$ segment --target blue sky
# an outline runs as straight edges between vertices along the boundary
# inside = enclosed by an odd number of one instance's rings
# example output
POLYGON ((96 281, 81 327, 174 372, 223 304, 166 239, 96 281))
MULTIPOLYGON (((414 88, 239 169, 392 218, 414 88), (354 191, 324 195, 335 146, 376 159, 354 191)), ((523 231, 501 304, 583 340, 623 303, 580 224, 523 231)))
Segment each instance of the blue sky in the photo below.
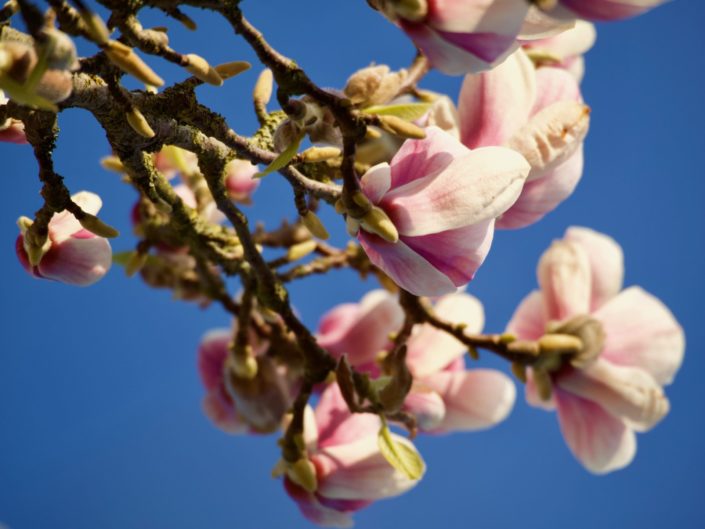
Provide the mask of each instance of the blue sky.
MULTIPOLYGON (((583 95, 593 110, 584 177, 575 194, 550 216, 528 229, 498 233, 490 256, 468 290, 485 302, 488 332, 503 330, 517 303, 535 286, 535 264, 542 251, 570 225, 588 226, 616 237, 626 252, 626 285, 639 284, 668 304, 685 329, 688 343, 684 365, 668 393, 673 411, 655 430, 639 437, 637 459, 628 469, 598 479, 575 463, 560 435, 554 415, 527 407, 520 397, 508 421, 488 432, 418 440, 430 470, 417 488, 401 498, 378 503, 357 515, 357 528, 372 528, 394 523, 413 529, 442 525, 447 528, 574 528, 699 527, 705 483, 705 383, 703 307, 705 256, 705 111, 704 34, 705 6, 702 2, 679 0, 632 21, 600 26, 597 44, 588 55, 583 95)), ((0 353, 0 520, 14 529, 309 528, 270 471, 277 458, 276 437, 230 437, 213 428, 200 411, 201 390, 195 368, 195 349, 204 331, 230 323, 223 312, 172 301, 167 292, 151 290, 117 268, 91 289, 78 289, 30 278, 17 263, 13 249, 16 217, 33 212, 40 204, 35 165, 29 147, 0 145, 1 173, 6 185, 0 210, 1 329, 4 338, 0 353)), ((361 0, 329 1, 244 0, 243 9, 274 45, 295 59, 323 86, 340 87, 351 72, 374 61, 397 67, 406 65, 414 52, 409 42, 361 0)), ((97 163, 109 151, 103 133, 86 112, 73 109, 60 115, 62 133, 56 153, 57 168, 71 189, 97 191, 105 200, 102 217, 124 234, 112 244, 115 250, 130 249, 134 243, 127 218, 135 193, 97 163)), ((180 51, 200 53, 214 63, 255 58, 221 20, 192 10, 203 30, 189 34, 170 21, 172 45, 180 51)), ((291 297, 309 326, 335 303, 357 300, 375 284, 358 282, 352 274, 343 272, 295 285, 291 297)), ((257 67, 220 88, 199 88, 202 100, 224 114, 237 132, 251 133, 255 126, 248 98, 258 71, 257 67)), ((272 226, 294 211, 287 187, 276 174, 264 181, 248 213, 272 226)), ((433 73, 423 86, 456 97, 461 80, 433 73)), ((149 62, 168 79, 183 79, 183 73, 160 61, 149 62)), ((144 17, 144 26, 166 23, 153 11, 144 17)), ((342 241, 342 222, 327 214, 328 222, 342 241)), ((506 367, 484 355, 480 365, 506 367)))

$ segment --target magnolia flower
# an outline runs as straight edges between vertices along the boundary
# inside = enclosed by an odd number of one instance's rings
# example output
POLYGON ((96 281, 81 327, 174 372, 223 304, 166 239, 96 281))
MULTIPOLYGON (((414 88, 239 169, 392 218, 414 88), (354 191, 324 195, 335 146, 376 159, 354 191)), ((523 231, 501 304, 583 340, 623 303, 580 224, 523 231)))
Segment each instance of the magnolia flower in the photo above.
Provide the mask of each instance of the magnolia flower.
POLYGON ((524 42, 523 47, 532 60, 540 66, 555 66, 566 70, 572 74, 578 82, 582 80, 585 68, 583 54, 593 47, 596 37, 596 30, 592 23, 581 20, 577 20, 572 28, 557 35, 542 39, 524 42))
MULTIPOLYGON (((379 417, 372 414, 350 414, 337 384, 332 384, 323 392, 314 412, 307 408, 304 431, 308 460, 312 463, 315 475, 307 489, 293 481, 289 475, 284 479, 285 488, 290 497, 296 501, 303 515, 311 521, 321 525, 333 527, 349 527, 353 525, 352 514, 377 500, 397 496, 411 489, 418 481, 410 479, 390 465, 380 452, 378 446, 378 435, 381 425, 379 417)), ((415 451, 413 445, 405 438, 392 434, 393 440, 415 451)))
POLYGON ((389 18, 401 27, 428 58, 432 66, 447 74, 456 75, 487 70, 500 63, 517 48, 516 38, 519 33, 530 6, 530 2, 513 0, 418 0, 414 1, 394 0, 372 0, 375 5, 389 18))
MULTIPOLYGON (((509 377, 494 369, 465 369, 463 358, 468 348, 450 335, 428 324, 415 328, 407 343, 407 365, 414 378, 414 384, 405 401, 405 409, 415 415, 420 430, 435 433, 447 433, 453 431, 471 431, 488 428, 504 420, 513 407, 516 393, 515 387, 509 377)), ((484 324, 484 313, 482 305, 476 298, 464 293, 457 293, 440 298, 433 309, 440 318, 456 324, 463 324, 468 333, 480 333, 484 324)))
MULTIPOLYGON (((416 327, 407 342, 407 365, 414 378, 414 384, 404 403, 405 410, 416 416, 419 427, 422 431, 438 433, 460 430, 474 430, 491 426, 503 420, 512 408, 515 397, 515 389, 508 377, 498 371, 487 369, 465 370, 463 358, 467 348, 453 337, 425 323, 416 327)), ((395 296, 383 290, 375 290, 365 295, 359 303, 340 304, 322 317, 317 334, 317 342, 336 358, 346 355, 348 362, 358 370, 377 376, 381 372, 376 361, 380 354, 391 350, 390 334, 399 330, 404 320, 404 313, 395 296)), ((436 303, 435 312, 446 321, 465 324, 468 332, 480 332, 484 323, 483 307, 477 299, 464 293, 456 293, 442 298, 436 303)))
POLYGON ((664 3, 667 0, 558 0, 555 6, 543 9, 551 16, 560 19, 581 18, 596 21, 610 21, 623 19, 639 15, 664 3))
POLYGON ((449 293, 470 281, 488 253, 494 231, 495 218, 506 212, 518 197, 530 167, 521 155, 509 149, 498 147, 489 147, 471 151, 450 135, 435 127, 428 127, 424 140, 407 140, 389 164, 381 163, 369 169, 361 178, 361 189, 368 200, 385 214, 394 226, 381 233, 362 219, 357 236, 371 261, 388 275, 401 287, 417 295, 437 296, 449 293))
POLYGON ((635 432, 644 432, 656 425, 669 412, 669 403, 661 387, 671 382, 682 361, 684 350, 684 337, 682 329, 669 310, 659 300, 636 286, 622 290, 623 258, 621 249, 613 239, 588 229, 572 227, 568 230, 563 240, 555 242, 542 256, 537 270, 541 291, 534 291, 521 303, 508 326, 508 330, 520 339, 537 340, 547 333, 573 334, 581 339, 583 347, 577 356, 544 368, 530 370, 526 391, 527 400, 533 404, 557 409, 561 430, 572 453, 591 472, 600 474, 623 468, 631 462, 636 452, 635 432), (552 399, 547 397, 552 386, 552 399))
POLYGON ((225 172, 225 185, 231 199, 237 202, 247 204, 251 204, 251 196, 259 185, 260 180, 253 177, 259 172, 257 166, 245 160, 237 159, 233 159, 226 165, 225 172))
POLYGON ((579 86, 574 78, 565 70, 547 67, 535 69, 523 50, 518 50, 501 65, 490 72, 465 77, 459 99, 461 141, 470 148, 498 145, 505 145, 521 153, 531 165, 531 171, 516 203, 497 220, 497 228, 520 228, 537 221, 570 195, 581 177, 583 165, 583 141, 589 127, 589 108, 582 103, 579 86))
MULTIPOLYGON (((21 232, 16 241, 16 251, 20 262, 27 272, 36 277, 50 279, 77 286, 87 286, 96 282, 104 276, 111 266, 112 253, 109 241, 83 228, 75 216, 66 210, 53 215, 48 225, 48 239, 39 252, 38 262, 32 266, 29 254, 35 251, 29 249, 25 235, 32 221, 23 216, 18 222, 21 232)), ((97 214, 103 204, 100 197, 93 193, 84 191, 71 196, 72 200, 85 212, 93 215, 97 214)))
MULTIPOLYGON (((27 143, 24 129, 24 125, 21 121, 10 118, 7 118, 4 123, 0 123, 0 142, 18 143, 21 144, 27 143)), ((5 97, 4 92, 0 89, 0 106, 7 104, 9 99, 5 97)))
POLYGON ((203 400, 203 411, 219 429, 229 433, 268 433, 277 429, 284 414, 291 404, 291 389, 286 373, 269 358, 262 354, 266 349, 266 344, 258 341, 254 336, 251 340, 257 360, 257 372, 255 378, 247 379, 237 376, 235 367, 230 360, 230 346, 234 333, 234 329, 219 329, 208 332, 203 338, 198 350, 198 367, 202 382, 207 392, 203 400))

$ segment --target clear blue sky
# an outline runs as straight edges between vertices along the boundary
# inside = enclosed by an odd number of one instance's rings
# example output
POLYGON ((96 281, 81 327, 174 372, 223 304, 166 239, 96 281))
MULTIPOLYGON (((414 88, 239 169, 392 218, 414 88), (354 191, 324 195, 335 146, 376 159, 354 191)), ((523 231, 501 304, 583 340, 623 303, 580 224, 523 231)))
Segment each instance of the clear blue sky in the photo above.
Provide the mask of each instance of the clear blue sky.
MULTIPOLYGON (((592 129, 587 141, 585 176, 573 197, 543 221, 525 230, 498 233, 488 260, 469 289, 486 304, 488 331, 501 331, 520 299, 534 287, 537 256, 570 225, 585 225, 611 234, 625 247, 627 284, 639 284, 662 299, 685 327, 688 344, 684 366, 669 391, 672 413, 652 432, 639 436, 637 460, 627 469, 599 479, 588 474, 572 458, 559 433, 555 416, 528 407, 520 397, 510 419, 490 432, 418 440, 430 469, 416 490, 400 498, 375 504, 357 516, 357 527, 454 528, 587 528, 700 527, 705 489, 704 357, 705 183, 705 72, 703 63, 705 3, 678 0, 640 18, 618 24, 600 26, 597 45, 588 56, 584 96, 593 109, 592 129)), ((90 290, 30 279, 15 261, 16 218, 39 207, 36 169, 29 147, 0 145, 1 173, 6 186, 0 209, 1 331, 0 374, 0 520, 14 529, 276 529, 309 527, 269 472, 278 456, 274 438, 229 437, 214 428, 200 412, 201 389, 195 369, 195 349, 203 332, 229 323, 223 312, 171 301, 167 292, 150 290, 118 269, 90 290)), ((403 67, 414 53, 407 39, 359 0, 243 1, 243 9, 275 45, 300 62, 322 86, 341 86, 349 73, 373 61, 403 67)), ((125 234, 112 245, 117 251, 132 248, 128 215, 135 193, 97 163, 108 150, 103 133, 84 111, 72 110, 60 115, 62 134, 56 155, 58 169, 72 190, 89 189, 105 197, 103 218, 125 234)), ((220 20, 193 11, 203 30, 192 35, 150 12, 143 25, 169 24, 175 49, 202 54, 213 63, 254 57, 220 20)), ((356 300, 374 284, 359 284, 350 273, 341 272, 295 286, 293 302, 309 326, 334 303, 356 300)), ((238 131, 249 134, 255 128, 248 97, 256 75, 254 71, 228 82, 224 89, 200 88, 201 98, 221 111, 238 131)), ((284 211, 294 216, 287 189, 277 175, 269 176, 256 194, 256 206, 247 211, 273 226, 284 211)), ((432 74, 424 86, 456 96, 461 79, 432 74)), ((184 76, 162 61, 150 61, 161 74, 184 76)), ((343 223, 328 217, 341 235, 343 223)), ((485 357, 481 365, 504 366, 485 357)))

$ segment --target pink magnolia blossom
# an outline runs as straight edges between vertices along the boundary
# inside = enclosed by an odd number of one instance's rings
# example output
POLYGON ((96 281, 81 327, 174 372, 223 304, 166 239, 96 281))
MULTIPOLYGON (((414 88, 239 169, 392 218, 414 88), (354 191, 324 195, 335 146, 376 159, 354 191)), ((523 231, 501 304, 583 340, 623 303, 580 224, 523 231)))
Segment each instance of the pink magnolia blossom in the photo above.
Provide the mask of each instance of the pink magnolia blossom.
MULTIPOLYGON (((100 280, 109 270, 112 260, 111 247, 107 239, 98 236, 83 228, 73 214, 65 211, 53 215, 48 226, 49 232, 47 241, 38 264, 32 266, 27 252, 24 233, 27 226, 21 218, 18 222, 22 231, 16 241, 16 250, 19 261, 28 273, 38 278, 45 278, 77 286, 88 286, 100 280)), ((83 191, 72 196, 72 200, 87 213, 95 215, 101 208, 102 202, 99 196, 93 193, 83 191)))
POLYGON ((571 194, 582 175, 583 163, 583 141, 589 127, 589 108, 583 104, 579 87, 575 79, 565 70, 549 67, 535 68, 521 48, 494 70, 482 74, 466 76, 459 98, 461 141, 470 148, 498 145, 511 147, 521 153, 531 165, 531 170, 518 200, 497 219, 497 228, 520 228, 535 222, 551 211, 571 194))
POLYGON ((591 472, 600 474, 623 468, 631 462, 636 452, 635 432, 643 432, 655 426, 669 411, 669 403, 661 387, 670 383, 681 364, 684 352, 684 337, 682 329, 669 310, 658 299, 636 286, 622 290, 623 258, 621 248, 613 239, 588 229, 572 227, 568 230, 563 240, 555 242, 542 256, 538 270, 540 290, 532 293, 520 304, 508 326, 508 331, 522 339, 536 340, 549 329, 572 327, 592 354, 588 361, 566 363, 549 372, 554 395, 550 401, 542 401, 538 396, 536 382, 530 377, 525 389, 528 402, 550 409, 556 407, 563 436, 573 454, 591 472))
MULTIPOLYGON (((416 416, 421 431, 438 433, 460 430, 475 430, 491 426, 503 420, 512 408, 515 397, 515 389, 508 377, 498 371, 487 369, 465 370, 463 357, 468 348, 449 335, 426 324, 416 328, 407 343, 407 365, 414 378, 414 384, 405 402, 405 409, 416 416)), ((395 296, 383 290, 375 290, 364 296, 360 302, 339 305, 322 317, 317 336, 318 343, 338 359, 345 353, 350 364, 359 370, 376 376, 381 372, 375 361, 379 353, 391 350, 390 333, 398 331, 404 321, 404 314, 395 296)), ((478 300, 464 293, 457 293, 443 297, 436 303, 435 310, 439 316, 449 321, 466 324, 468 332, 480 332, 485 321, 482 306, 478 300)))
MULTIPOLYGON (((448 334, 428 324, 416 328, 407 343, 407 365, 414 378, 414 383, 405 403, 406 410, 414 414, 422 431, 434 433, 446 433, 454 431, 472 431, 489 428, 504 420, 513 408, 516 392, 514 384, 505 374, 493 369, 465 369, 463 358, 467 350, 466 346, 448 334)), ((433 308, 442 319, 458 324, 464 324, 468 333, 480 333, 484 324, 484 313, 482 305, 476 298, 464 293, 455 293, 439 299, 433 308)))
POLYGON ((258 167, 248 161, 239 159, 234 159, 226 165, 225 185, 231 199, 238 202, 246 204, 251 203, 251 197, 261 181, 253 176, 258 173, 258 167))
POLYGON ((554 8, 545 10, 549 15, 556 18, 572 18, 579 17, 587 20, 600 21, 610 21, 623 19, 639 15, 664 3, 667 0, 559 0, 554 8))
POLYGON ((382 11, 400 26, 428 58, 432 66, 447 74, 456 75, 487 70, 501 62, 518 47, 516 40, 529 9, 529 2, 513 0, 430 0, 418 2, 419 6, 415 11, 403 6, 410 2, 399 2, 395 0, 376 0, 382 11))
MULTIPOLYGON (((306 518, 318 524, 331 527, 352 527, 352 514, 378 500, 399 495, 409 490, 417 483, 393 468, 380 452, 378 446, 378 435, 381 425, 379 417, 372 414, 350 414, 337 384, 331 384, 322 394, 314 412, 307 408, 304 436, 309 459, 315 468, 316 482, 315 491, 309 491, 296 484, 287 476, 284 481, 286 491, 297 503, 301 511, 306 518)), ((393 440, 415 450, 410 441, 392 433, 393 440)))
POLYGON ((509 209, 517 199, 530 168, 522 156, 509 148, 493 147, 471 150, 437 127, 428 127, 424 140, 407 140, 391 161, 374 166, 361 177, 361 189, 373 205, 382 209, 391 220, 399 234, 394 243, 366 230, 364 222, 356 235, 370 259, 401 287, 417 295, 437 296, 453 292, 460 286, 469 282, 486 257, 493 237, 495 219, 509 209))
POLYGON ((250 380, 240 378, 234 375, 233 367, 228 364, 229 352, 229 345, 233 338, 234 329, 216 329, 206 334, 199 345, 198 354, 198 368, 202 383, 207 392, 202 403, 204 413, 220 429, 229 433, 268 433, 277 429, 292 400, 292 387, 284 369, 275 365, 273 361, 262 354, 266 348, 266 343, 258 342, 254 335, 252 341, 258 361, 258 371, 254 379, 250 380))
POLYGON ((587 21, 577 20, 573 27, 557 35, 546 38, 524 42, 523 46, 527 53, 540 53, 546 55, 549 61, 546 65, 558 67, 567 70, 579 82, 583 79, 585 68, 583 54, 590 50, 595 43, 596 33, 594 25, 587 21))

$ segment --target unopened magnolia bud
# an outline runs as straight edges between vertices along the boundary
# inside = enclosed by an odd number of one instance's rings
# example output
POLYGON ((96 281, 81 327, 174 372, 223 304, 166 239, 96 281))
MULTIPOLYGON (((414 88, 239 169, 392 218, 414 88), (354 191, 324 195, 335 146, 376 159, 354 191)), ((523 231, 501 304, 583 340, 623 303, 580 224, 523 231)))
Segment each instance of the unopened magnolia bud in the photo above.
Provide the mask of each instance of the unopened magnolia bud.
POLYGON ((424 129, 408 121, 392 115, 379 115, 378 118, 380 127, 387 132, 402 138, 411 139, 424 139, 426 136, 424 129))
POLYGON ((352 196, 353 202, 365 211, 369 211, 373 207, 372 204, 366 195, 360 191, 356 191, 352 196))
POLYGON ((427 0, 384 0, 392 4, 395 11, 398 15, 400 17, 410 21, 417 22, 422 20, 426 17, 428 10, 427 0))
POLYGON ((251 64, 245 61, 232 61, 215 66, 214 68, 216 72, 221 78, 222 80, 226 80, 231 78, 237 75, 250 69, 251 68, 251 64))
POLYGON ((104 51, 111 62, 127 73, 133 76, 142 82, 154 86, 159 87, 163 86, 164 82, 131 48, 121 42, 113 40, 109 40, 105 46, 104 51))
POLYGON ((63 69, 49 69, 45 71, 35 89, 35 94, 53 103, 57 103, 65 100, 71 95, 73 88, 73 81, 71 72, 63 69))
POLYGON ((346 209, 342 199, 338 199, 335 203, 334 206, 336 213, 341 214, 345 213, 346 209))
POLYGON ((131 128, 141 136, 149 139, 154 137, 155 133, 142 113, 136 107, 132 107, 126 114, 126 118, 131 128))
POLYGON ((125 267, 125 272, 128 277, 132 277, 144 267, 149 257, 149 254, 142 252, 134 252, 130 257, 125 267))
POLYGON ((539 339, 538 342, 541 353, 552 354, 560 354, 573 355, 579 353, 582 349, 583 345, 581 340, 574 336, 566 334, 546 334, 539 339))
POLYGON ((177 20, 187 29, 191 31, 195 31, 198 27, 196 22, 191 18, 187 15, 177 10, 169 11, 169 15, 177 20))
POLYGON ((390 72, 389 66, 384 65, 372 66, 359 70, 349 78, 343 92, 353 103, 364 107, 383 104, 387 103, 397 95, 406 77, 406 71, 402 70, 398 72, 390 72))
POLYGON ((360 227, 360 222, 356 219, 349 215, 346 218, 346 229, 348 233, 351 237, 356 237, 359 231, 360 227))
POLYGON ((273 88, 273 75, 271 70, 265 69, 260 74, 255 85, 253 92, 253 99, 257 104, 265 105, 270 102, 273 88))
POLYGON ((527 371, 525 365, 517 362, 511 363, 511 368, 512 372, 518 380, 519 380, 523 383, 527 383, 527 371))
POLYGON ((533 376, 533 380, 537 390, 539 397, 544 401, 550 401, 552 394, 552 384, 551 379, 548 373, 544 369, 532 369, 533 376))
POLYGON ((315 251, 317 247, 316 241, 310 240, 293 245, 289 248, 287 252, 286 256, 288 260, 293 262, 303 258, 315 251))
POLYGON ((380 208, 374 205, 371 210, 362 218, 361 225, 367 231, 375 234, 382 238, 386 241, 392 243, 398 242, 399 238, 399 234, 397 229, 386 213, 380 208))
POLYGON ((312 494, 317 488, 317 479, 315 467, 311 461, 306 458, 301 458, 295 462, 288 464, 286 472, 287 477, 293 482, 312 494))
POLYGON ((248 380, 252 380, 257 376, 258 370, 258 366, 256 358, 253 355, 251 346, 245 346, 245 350, 240 354, 236 354, 231 365, 234 372, 238 377, 248 380))
POLYGON ((119 173, 125 173, 126 169, 120 159, 114 155, 103 157, 100 161, 101 166, 105 169, 119 173))
POLYGON ((83 9, 80 14, 86 28, 86 30, 90 38, 97 44, 101 46, 106 45, 109 39, 110 32, 101 17, 95 13, 83 9))
POLYGON ((46 41, 43 45, 48 50, 47 63, 47 67, 51 69, 66 70, 74 70, 78 68, 78 61, 76 48, 72 39, 66 33, 54 28, 48 28, 43 31, 46 41))
POLYGON ((34 222, 33 220, 25 216, 22 216, 17 219, 16 223, 22 235, 24 235, 34 222))
POLYGON ((329 238, 329 234, 326 229, 319 217, 312 211, 308 210, 305 215, 301 218, 303 223, 308 230, 313 236, 323 240, 327 240, 329 238))
POLYGON ((301 157, 304 162, 315 163, 337 158, 341 155, 341 150, 336 147, 312 147, 301 152, 301 157))
POLYGON ((119 236, 119 232, 114 228, 105 223, 97 217, 86 212, 82 217, 78 219, 79 222, 83 228, 98 236, 106 238, 114 238, 119 236))
POLYGON ((188 63, 185 68, 190 73, 203 82, 216 86, 222 86, 223 80, 215 69, 203 58, 195 54, 189 54, 185 56, 188 60, 188 63))

